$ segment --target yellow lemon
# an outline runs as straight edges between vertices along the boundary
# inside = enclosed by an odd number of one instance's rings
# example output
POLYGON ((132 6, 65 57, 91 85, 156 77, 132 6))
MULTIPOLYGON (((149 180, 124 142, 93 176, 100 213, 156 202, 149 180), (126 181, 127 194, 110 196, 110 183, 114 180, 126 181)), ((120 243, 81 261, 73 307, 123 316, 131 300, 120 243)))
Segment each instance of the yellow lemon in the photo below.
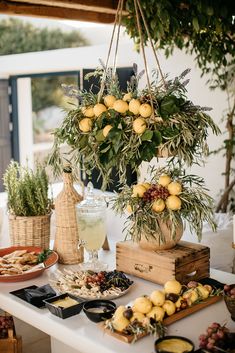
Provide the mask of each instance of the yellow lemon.
POLYGON ((163 291, 157 290, 155 290, 151 293, 150 298, 150 299, 154 305, 158 306, 162 306, 164 304, 165 300, 165 293, 163 291))
POLYGON ((141 105, 140 101, 137 99, 132 99, 129 104, 129 111, 136 115, 139 114, 139 109, 141 105))
POLYGON ((115 96, 111 95, 108 95, 104 97, 104 103, 108 108, 113 107, 113 105, 116 100, 115 96))
POLYGON ((158 184, 159 184, 165 187, 169 184, 171 183, 171 179, 170 176, 163 174, 165 175, 161 175, 159 179, 158 184))
POLYGON ((143 314, 147 314, 152 308, 152 303, 148 298, 144 297, 140 297, 136 299, 135 298, 134 304, 135 312, 139 312, 143 314))
POLYGON ((164 200, 160 199, 159 199, 155 201, 154 202, 152 206, 153 211, 157 212, 158 213, 162 212, 165 208, 165 204, 164 200))
POLYGON ((180 282, 176 281, 178 280, 173 279, 168 281, 167 281, 164 286, 164 289, 166 293, 169 293, 180 294, 182 286, 181 286, 180 282))
POLYGON ((107 137, 108 134, 111 129, 112 129, 112 125, 107 125, 103 128, 103 132, 102 130, 104 137, 107 137))
POLYGON ((176 306, 175 305, 172 301, 168 300, 166 300, 162 307, 164 309, 168 316, 170 316, 174 314, 176 310, 176 306))
POLYGON ((95 116, 98 117, 104 112, 107 110, 107 109, 104 104, 99 103, 95 105, 93 109, 94 111, 95 116))
POLYGON ((146 191, 146 189, 143 185, 139 184, 136 184, 138 185, 133 185, 133 192, 132 197, 141 197, 141 199, 146 191))
POLYGON ((139 113, 141 116, 145 118, 150 117, 152 113, 152 109, 150 105, 146 103, 142 104, 141 105, 139 108, 139 113))
POLYGON ((126 329, 130 322, 129 320, 124 317, 117 319, 115 318, 113 319, 112 324, 113 328, 117 331, 121 332, 126 329))
POLYGON ((165 312, 163 308, 159 306, 156 306, 151 309, 151 310, 147 315, 147 317, 154 319, 157 321, 163 321, 164 315, 165 317, 165 312))
POLYGON ((126 101, 130 101, 132 99, 132 95, 129 91, 129 93, 127 93, 123 96, 123 100, 126 101))
POLYGON ((133 128, 134 132, 136 132, 138 134, 142 134, 146 129, 146 124, 144 119, 142 118, 138 118, 134 120, 133 124, 133 128))
POLYGON ((147 182, 146 182, 142 184, 146 189, 147 191, 151 186, 151 184, 147 182))
POLYGON ((93 107, 82 107, 82 111, 83 115, 89 118, 90 118, 94 117, 94 111, 93 107))
POLYGON ((120 99, 118 100, 116 100, 113 105, 113 109, 122 114, 126 113, 128 111, 129 107, 128 108, 128 103, 120 99))
POLYGON ((175 211, 180 209, 181 207, 182 202, 181 201, 179 197, 174 195, 170 195, 166 200, 166 205, 168 209, 175 211))
POLYGON ((87 132, 91 131, 92 127, 92 120, 89 118, 86 118, 82 119, 79 123, 79 129, 83 132, 87 132))
POLYGON ((170 194, 173 195, 179 195, 181 192, 182 191, 182 187, 180 183, 178 182, 171 182, 167 187, 170 194))
POLYGON ((126 207, 126 211, 129 213, 132 213, 133 212, 132 208, 130 204, 129 203, 126 207))
POLYGON ((134 312, 132 317, 131 318, 130 322, 134 322, 135 320, 141 323, 145 320, 145 315, 143 313, 139 312, 134 312))

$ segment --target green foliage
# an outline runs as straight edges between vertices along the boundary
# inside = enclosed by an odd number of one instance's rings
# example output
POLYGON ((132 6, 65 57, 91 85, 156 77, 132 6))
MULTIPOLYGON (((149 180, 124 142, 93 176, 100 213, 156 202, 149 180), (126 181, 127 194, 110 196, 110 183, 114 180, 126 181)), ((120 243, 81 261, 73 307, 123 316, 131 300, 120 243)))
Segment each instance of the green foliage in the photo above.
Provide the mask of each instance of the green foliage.
POLYGON ((54 49, 77 47, 86 45, 87 41, 83 37, 78 31, 66 32, 61 31, 63 30, 58 29, 38 28, 29 23, 24 23, 23 21, 13 18, 8 18, 10 19, 0 21, 0 55, 18 54, 21 53, 42 51, 54 49))
POLYGON ((51 210, 52 205, 51 200, 48 199, 48 178, 45 171, 44 167, 38 164, 37 165, 35 171, 32 170, 27 167, 20 166, 17 162, 12 161, 9 165, 4 174, 3 179, 5 188, 8 195, 8 209, 9 213, 18 216, 39 216, 48 214, 51 210))
MULTIPOLYGON (((232 18, 234 14, 234 0, 218 0, 214 1, 208 0, 190 0, 186 1, 178 0, 142 0, 140 1, 151 35, 158 48, 164 48, 167 57, 172 53, 175 46, 181 49, 186 48, 187 51, 196 54, 196 60, 203 73, 211 73, 210 85, 218 87, 225 90, 234 77, 235 57, 235 42, 234 38, 235 22, 232 18)), ((127 33, 133 38, 138 47, 140 42, 139 34, 137 29, 134 2, 131 0, 126 0, 126 7, 130 14, 124 18, 123 22, 126 27, 127 33)), ((147 43, 148 38, 142 22, 142 31, 145 43, 147 43)))
MULTIPOLYGON (((150 117, 145 119, 146 129, 141 133, 135 132, 133 125, 139 114, 135 115, 129 110, 122 114, 110 108, 97 117, 93 117, 90 121, 92 127, 89 132, 83 132, 79 124, 85 117, 83 113, 83 107, 93 107, 97 101, 98 97, 90 92, 78 90, 76 94, 82 104, 67 114, 61 126, 54 131, 55 139, 54 148, 50 157, 49 162, 54 168, 55 173, 61 172, 62 168, 60 166, 62 161, 59 151, 59 146, 66 142, 70 147, 72 156, 70 160, 75 158, 79 165, 84 167, 85 171, 90 174, 93 169, 98 169, 103 179, 103 190, 110 181, 110 177, 113 167, 117 167, 120 183, 125 184, 127 166, 131 167, 132 171, 138 172, 139 165, 144 161, 148 162, 157 155, 158 149, 167 149, 172 156, 171 163, 178 161, 182 164, 192 165, 193 161, 199 162, 207 153, 206 138, 210 127, 213 133, 218 134, 219 130, 210 117, 204 112, 207 108, 196 106, 187 99, 184 77, 189 72, 187 70, 173 80, 166 80, 166 88, 159 82, 157 75, 151 84, 151 93, 154 111, 150 117), (106 137, 103 133, 103 129, 108 125, 113 126, 106 137)), ((131 83, 136 82, 138 76, 136 71, 129 85, 129 93, 139 99, 140 103, 150 103, 150 94, 147 88, 140 91, 136 85, 132 86, 131 83), (130 90, 133 86, 133 91, 130 90)), ((125 94, 118 89, 119 86, 114 76, 114 85, 110 84, 109 74, 106 78, 108 82, 104 95, 114 93, 117 100, 125 94)), ((99 103, 104 103, 104 96, 99 103)))
POLYGON ((181 220, 186 221, 190 228, 190 231, 197 235, 199 242, 202 237, 202 232, 203 222, 207 222, 214 231, 217 227, 213 220, 214 210, 214 201, 207 193, 207 189, 205 189, 203 179, 194 175, 186 175, 184 170, 176 168, 163 167, 165 168, 152 168, 151 173, 152 178, 150 182, 152 186, 158 184, 159 176, 166 175, 170 176, 172 181, 176 181, 181 184, 182 190, 178 196, 181 201, 181 208, 175 211, 166 207, 162 212, 156 213, 152 208, 154 201, 158 200, 162 197, 158 196, 153 200, 146 199, 145 197, 133 197, 133 191, 132 187, 125 186, 120 194, 114 200, 113 207, 115 211, 121 214, 125 211, 128 206, 132 211, 127 220, 127 225, 129 237, 133 240, 137 242, 141 240, 141 235, 143 235, 148 239, 156 239, 156 234, 160 234, 160 243, 164 243, 165 239, 161 229, 161 222, 167 224, 171 232, 172 239, 174 239, 177 230, 181 225, 181 220))

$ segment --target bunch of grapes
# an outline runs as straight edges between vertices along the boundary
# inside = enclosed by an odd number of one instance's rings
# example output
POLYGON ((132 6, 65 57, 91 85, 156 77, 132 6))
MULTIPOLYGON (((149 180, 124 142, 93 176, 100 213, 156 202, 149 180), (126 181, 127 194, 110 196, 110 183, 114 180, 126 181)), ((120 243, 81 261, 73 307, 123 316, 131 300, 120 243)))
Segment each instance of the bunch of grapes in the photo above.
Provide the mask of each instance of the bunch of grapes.
POLYGON ((224 294, 232 298, 233 299, 235 299, 235 285, 225 285, 224 288, 224 294))
POLYGON ((213 352, 219 352, 219 349, 216 348, 222 348, 220 349, 226 348, 226 345, 228 341, 228 335, 229 331, 226 327, 214 322, 207 329, 207 333, 199 336, 199 347, 202 348, 210 350, 213 352))
POLYGON ((161 199, 166 200, 169 195, 170 195, 168 189, 165 187, 161 185, 157 184, 153 184, 144 194, 143 196, 143 200, 146 202, 151 202, 157 199, 161 199))
POLYGON ((0 338, 6 338, 8 335, 8 329, 12 329, 14 328, 14 324, 12 316, 0 316, 0 338))
POLYGON ((97 273, 95 272, 93 273, 89 273, 91 274, 86 277, 86 283, 89 284, 90 284, 90 283, 99 285, 103 282, 105 281, 105 272, 101 272, 97 273))

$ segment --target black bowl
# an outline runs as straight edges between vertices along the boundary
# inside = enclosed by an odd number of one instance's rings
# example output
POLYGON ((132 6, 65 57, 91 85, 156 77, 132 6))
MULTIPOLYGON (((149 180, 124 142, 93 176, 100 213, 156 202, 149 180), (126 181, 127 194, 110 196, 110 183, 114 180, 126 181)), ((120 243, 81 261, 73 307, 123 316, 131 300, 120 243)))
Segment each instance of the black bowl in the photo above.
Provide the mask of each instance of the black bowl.
POLYGON ((54 297, 43 300, 45 304, 46 308, 48 308, 51 313, 63 319, 79 314, 83 308, 84 300, 76 297, 69 293, 65 293, 54 297), (54 302, 60 299, 64 299, 66 297, 70 297, 78 302, 74 305, 73 306, 65 308, 58 306, 53 305, 53 301, 54 302))
POLYGON ((187 353, 190 352, 194 352, 195 347, 193 342, 190 340, 184 337, 180 336, 166 336, 162 338, 160 338, 157 340, 156 340, 154 345, 155 347, 155 352, 158 353, 173 353, 169 350, 163 350, 158 348, 157 345, 162 342, 173 339, 177 339, 188 343, 191 344, 192 348, 191 350, 185 351, 183 352, 187 353))
POLYGON ((103 321, 104 321, 111 318, 116 309, 116 305, 114 302, 107 300, 100 300, 99 299, 95 300, 89 301, 83 304, 83 310, 88 318, 92 321, 96 323, 103 321))

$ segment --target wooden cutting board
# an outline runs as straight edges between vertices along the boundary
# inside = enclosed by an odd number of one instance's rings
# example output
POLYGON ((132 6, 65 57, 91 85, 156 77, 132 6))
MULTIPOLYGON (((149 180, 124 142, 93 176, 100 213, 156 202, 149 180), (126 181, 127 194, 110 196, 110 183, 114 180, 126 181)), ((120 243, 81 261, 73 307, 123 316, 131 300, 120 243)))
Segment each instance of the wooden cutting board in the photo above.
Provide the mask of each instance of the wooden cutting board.
MULTIPOLYGON (((221 300, 223 296, 215 296, 209 298, 202 302, 182 310, 165 319, 164 319, 163 323, 165 327, 171 324, 200 310, 221 300)), ((111 331, 110 329, 106 328, 105 327, 105 323, 103 322, 99 325, 103 331, 111 336, 116 338, 126 343, 130 343, 134 341, 134 336, 125 334, 115 331, 111 331)), ((137 341, 148 334, 143 334, 136 337, 137 341)))

